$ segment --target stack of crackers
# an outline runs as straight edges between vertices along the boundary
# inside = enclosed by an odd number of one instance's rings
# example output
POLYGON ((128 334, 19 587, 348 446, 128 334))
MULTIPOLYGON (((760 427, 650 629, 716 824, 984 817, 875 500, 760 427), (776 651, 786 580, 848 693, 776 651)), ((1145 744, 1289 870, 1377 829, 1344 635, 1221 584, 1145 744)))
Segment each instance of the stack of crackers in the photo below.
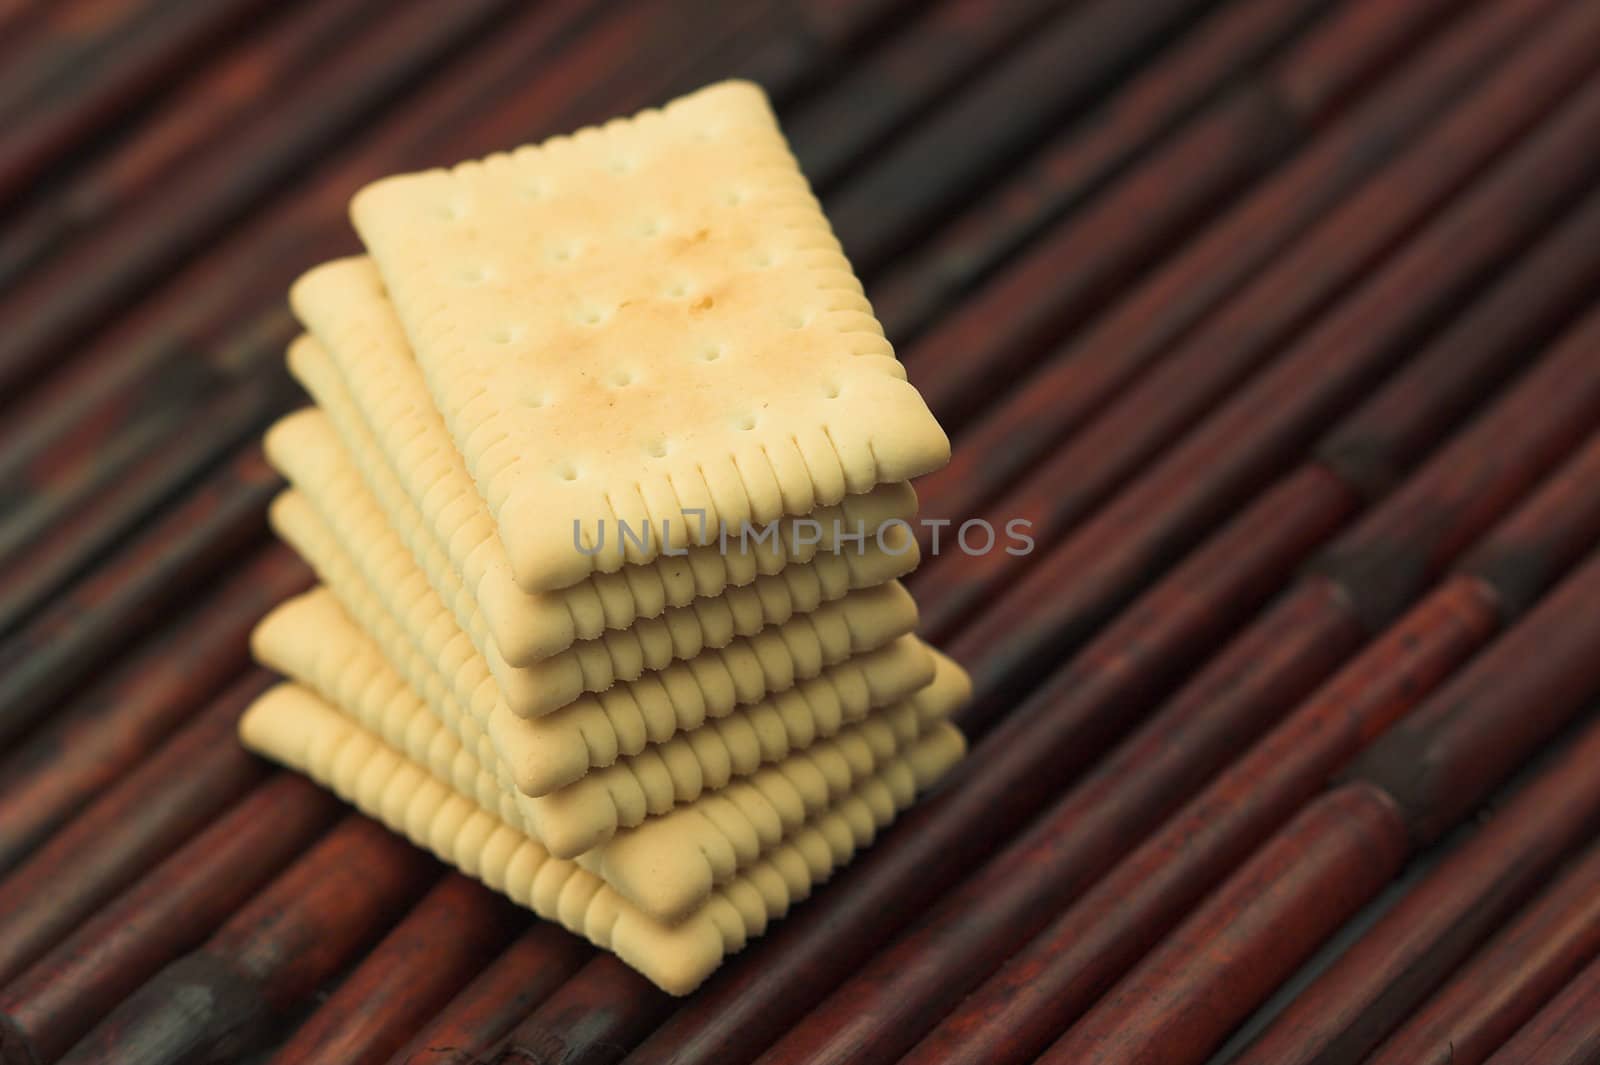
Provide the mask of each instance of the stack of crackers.
POLYGON ((615 953, 668 992, 685 993, 845 861, 960 758, 964 741, 947 719, 970 690, 962 671, 915 637, 916 606, 898 580, 917 564, 913 478, 947 462, 949 442, 904 374, 757 88, 729 82, 636 117, 454 168, 386 179, 358 193, 351 214, 368 255, 318 266, 294 285, 290 302, 306 333, 290 346, 289 366, 316 402, 272 427, 265 449, 290 486, 272 506, 273 527, 316 571, 321 585, 273 611, 254 633, 257 657, 289 678, 249 709, 241 728, 247 745, 310 776, 463 871, 615 953))

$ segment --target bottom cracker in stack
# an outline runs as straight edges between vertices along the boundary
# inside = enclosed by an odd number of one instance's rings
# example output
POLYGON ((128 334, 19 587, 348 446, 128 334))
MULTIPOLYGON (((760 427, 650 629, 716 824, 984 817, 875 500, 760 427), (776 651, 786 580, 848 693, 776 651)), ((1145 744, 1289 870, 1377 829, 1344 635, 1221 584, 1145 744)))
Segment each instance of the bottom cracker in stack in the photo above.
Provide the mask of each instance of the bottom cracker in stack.
POLYGON ((694 989, 720 962, 842 864, 959 759, 965 747, 959 732, 944 719, 968 696, 967 679, 955 664, 937 654, 934 680, 915 694, 726 786, 643 822, 574 859, 556 858, 529 832, 519 796, 431 713, 322 588, 284 604, 260 625, 255 640, 258 656, 293 679, 261 697, 246 714, 240 731, 251 748, 310 775, 391 828, 497 890, 616 954, 661 987, 678 995, 694 989))

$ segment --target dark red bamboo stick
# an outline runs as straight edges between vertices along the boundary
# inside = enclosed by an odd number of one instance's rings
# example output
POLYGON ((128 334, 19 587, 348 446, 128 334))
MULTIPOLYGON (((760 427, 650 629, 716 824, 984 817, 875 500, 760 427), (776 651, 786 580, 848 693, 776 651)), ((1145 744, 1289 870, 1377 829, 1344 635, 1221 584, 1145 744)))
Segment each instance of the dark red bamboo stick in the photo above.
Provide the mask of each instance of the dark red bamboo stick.
POLYGON ((494 1065, 542 1065, 555 1060, 567 1065, 602 1065, 619 1060, 670 1012, 673 1000, 609 954, 598 954, 511 1032, 493 1058, 494 1065), (630 987, 632 994, 617 996, 618 987, 630 987))
POLYGON ((159 622, 169 604, 261 537, 265 508, 282 483, 252 447, 206 481, 201 488, 142 532, 114 558, 59 597, 26 628, 0 645, 0 742, 13 741, 42 717, 57 701, 81 685, 88 674, 145 627, 159 622))
POLYGON ((392 1057, 390 1065, 477 1065, 527 1015, 567 981, 595 953, 586 943, 552 923, 536 922, 437 1014, 409 1043, 392 1057))
POLYGON ((1228 827, 1266 816, 1274 828, 1327 779, 1317 762, 1330 760, 1322 734, 1402 714, 1485 641, 1495 624, 1494 610, 1475 583, 1451 582, 1348 665, 1252 751, 1245 761, 1224 771, 1202 793, 1048 926, 953 1011, 905 1057, 906 1062, 999 1063, 1031 1060, 1117 975, 1250 851, 1247 844, 1219 852, 1217 833, 1205 831, 1233 807, 1241 810, 1228 827), (1275 779, 1260 779, 1264 764, 1278 759, 1283 766, 1275 779), (1195 879, 1196 867, 1203 863, 1204 880, 1195 879))
MULTIPOLYGON (((196 409, 246 387, 252 375, 282 375, 282 350, 295 331, 292 316, 280 305, 272 313, 234 321, 232 335, 202 331, 207 322, 199 308, 174 307, 183 327, 173 333, 141 338, 137 327, 151 316, 149 304, 106 338, 110 347, 92 345, 83 362, 70 362, 46 385, 32 393, 33 401, 16 410, 0 442, 0 478, 15 488, 16 504, 8 509, 0 531, 6 545, 26 543, 72 507, 109 490, 119 474, 152 449, 180 434, 196 409), (113 353, 113 361, 103 361, 101 353, 113 353)), ((200 292, 223 301, 207 311, 231 309, 220 292, 200 292)))
POLYGON ((12 64, 30 52, 36 44, 36 35, 40 18, 45 6, 40 0, 3 0, 0 4, 0 59, 12 64))
POLYGON ((1201 1059, 1235 1023, 1233 1001, 1259 1002, 1284 978, 1285 958, 1302 959, 1398 873, 1408 853, 1405 828, 1387 794, 1366 783, 1352 783, 1331 792, 1309 806, 1225 882, 1102 1006, 1040 1058, 1041 1065, 1109 1065, 1113 1062, 1171 1065, 1201 1059), (1137 1013, 1138 1025, 1123 1019, 1137 1013), (1215 977, 1226 970, 1227 982, 1215 977))
POLYGON ((1600 475, 1600 440, 1592 440, 1539 488, 1538 493, 1465 557, 1460 569, 1493 589, 1504 614, 1515 617, 1525 613, 1600 537, 1600 501, 1590 489, 1600 475))
POLYGON ((1535 1061, 1542 1065, 1586 1065, 1600 1057, 1600 962, 1593 962, 1564 989, 1561 994, 1530 1021, 1490 1060, 1489 1065, 1521 1065, 1535 1061))
MULTIPOLYGON (((1291 420, 1297 405, 1321 402, 1324 388, 1337 393, 1341 375, 1377 375, 1410 350, 1495 269, 1549 223, 1584 182, 1542 138, 1521 147, 1441 214, 1367 281, 1323 315, 1294 345, 1279 355, 1272 324, 1293 303, 1279 277, 1328 276, 1338 254, 1327 247, 1348 231, 1337 214, 1288 254, 1281 268, 1262 278, 1108 406, 1030 475, 1027 481, 980 515, 998 528, 1019 517, 1032 521, 1032 535, 1047 545, 1059 539, 1232 390, 1237 394, 1221 416, 1260 431, 1272 423, 1233 413, 1263 403, 1291 420), (1268 368, 1247 384, 1248 374, 1270 359, 1268 368)), ((945 634, 1024 570, 1031 559, 994 552, 976 559, 953 553, 932 560, 917 577, 925 629, 945 634)), ((1348 205, 1379 202, 1394 187, 1386 183, 1348 205)), ((1232 438, 1235 449, 1248 456, 1256 447, 1248 431, 1232 438)), ((1599 204, 1575 223, 1600 231, 1599 204)), ((1501 364, 1517 356, 1500 349, 1501 364)))
POLYGON ((890 151, 858 173, 825 204, 856 268, 868 274, 907 244, 938 215, 982 187, 985 181, 1028 153, 1058 123, 1077 112, 1104 91, 1160 39, 1194 19, 1202 7, 1194 0, 1152 0, 1135 8, 1109 0, 1085 0, 1004 58, 930 119, 903 135, 890 151))
POLYGON ((421 1023, 465 985, 525 923, 525 915, 502 896, 457 873, 445 876, 394 929, 367 954, 360 964, 272 1056, 273 1065, 306 1065, 323 1061, 335 1065, 378 1065, 386 1060, 421 1023))
MULTIPOLYGON (((1375 173, 1413 144, 1414 139, 1522 44, 1550 6, 1538 0, 1532 11, 1517 5, 1485 5, 1441 36, 1306 149, 1081 332, 1049 352, 1031 377, 1018 368, 1073 323, 1062 319, 1061 277, 1090 263, 1099 252, 1070 238, 1071 217, 1060 237, 1039 241, 1022 262, 969 299, 958 315, 903 355, 911 376, 939 413, 995 391, 986 381, 1014 390, 970 425, 957 425, 961 445, 972 446, 971 456, 986 456, 1005 440, 1010 452, 972 466, 958 456, 946 472, 925 479, 926 492, 940 513, 970 513, 1015 478, 1054 441, 1061 440, 1157 360, 1185 333, 1375 173), (1028 398, 1051 397, 1048 420, 1028 398), (991 488, 974 490, 969 478, 986 478, 991 488)), ((1245 87, 1275 99, 1275 87, 1296 68, 1296 49, 1245 87)), ((1348 49, 1353 35, 1332 23, 1305 46, 1330 37, 1348 49)), ((1403 30, 1410 25, 1410 5, 1382 5, 1403 30)), ((1099 312, 1091 300, 1079 312, 1099 312)))
MULTIPOLYGON (((1595 557, 1458 677, 1360 757, 1353 773, 1356 784, 1385 796, 1417 845, 1425 845, 1478 804, 1508 771, 1577 715, 1600 686, 1600 619, 1586 606, 1600 590, 1600 557, 1595 557), (1448 774, 1448 787, 1397 794, 1397 783, 1406 775, 1448 774)), ((1203 1061, 1220 1040, 1301 964, 1322 938, 1376 893, 1375 887, 1317 926, 1315 936, 1287 938, 1284 927, 1307 899, 1298 888, 1252 884, 1251 870, 1282 842, 1277 837, 1153 951, 1039 1060, 1050 1062, 1143 1062, 1159 1051, 1168 1065, 1203 1061)), ((1529 891, 1561 855, 1588 835, 1600 810, 1600 779, 1591 770, 1600 751, 1600 729, 1591 729, 1554 770, 1543 775, 1479 839, 1464 852, 1499 856, 1529 877, 1529 891)), ((1280 1063, 1303 1059, 1272 1034, 1292 1023, 1286 1013, 1243 1060, 1280 1063)))
POLYGON ((285 372, 267 373, 200 408, 190 407, 187 427, 167 439, 141 449, 126 466, 114 461, 63 500, 53 484, 37 495, 30 528, 17 530, 30 541, 16 549, 0 567, 0 633, 11 631, 117 543, 155 507, 174 498, 201 476, 215 456, 228 454, 256 438, 272 417, 304 397, 285 372))
MULTIPOLYGON (((1297 362, 1279 363, 1224 406, 1053 551, 1037 561, 988 610, 949 644, 957 660, 982 662, 974 673, 976 694, 967 720, 981 722, 992 717, 1065 647, 1076 643, 1170 562, 1172 555, 1243 501, 1264 480, 1282 469, 1400 356, 1401 352, 1375 352, 1368 358, 1343 359, 1312 347, 1316 365, 1326 370, 1313 387, 1297 376, 1297 362), (1005 618, 1023 612, 1037 619, 1023 637, 1005 618)), ((1564 107, 1512 161, 1510 172, 1576 165, 1600 131, 1600 85, 1598 81, 1564 107)), ((1239 322, 1247 338, 1283 328, 1290 303, 1310 311, 1313 292, 1325 299, 1337 290, 1330 282, 1353 280, 1360 263, 1339 253, 1337 260, 1311 266, 1306 274, 1286 266, 1272 273, 1291 289, 1273 288, 1286 302, 1257 308, 1270 324, 1239 322)), ((1371 256, 1404 233, 1399 220, 1420 221, 1398 183, 1391 198, 1367 201, 1375 218, 1372 225, 1329 231, 1359 246, 1382 232, 1383 241, 1367 246, 1371 256)), ((1469 144, 1429 138, 1421 143, 1439 152, 1471 155, 1480 135, 1463 129, 1486 117, 1471 103, 1446 121, 1440 132, 1462 133, 1469 144)), ((1486 100, 1529 85, 1501 79, 1488 84, 1486 100)), ((1427 254, 1402 258, 1408 272, 1431 265, 1434 249, 1423 246, 1427 254)), ((1600 8, 1582 8, 1596 41, 1600 45, 1600 8)), ((1559 21, 1552 26, 1575 34, 1582 28, 1559 21)))
MULTIPOLYGON (((1058 440, 1166 351, 1168 346, 1414 139, 1537 26, 1552 4, 1533 0, 1533 7, 1498 3, 1475 11, 1413 58, 1404 69, 1272 177, 1070 341, 1051 350, 1035 373, 1039 392, 1059 397, 1052 417, 1058 440)), ((1021 367, 1100 305, 1063 289, 1062 276, 1084 268, 1084 246, 1071 233, 1082 222, 1070 215, 1054 235, 1043 236, 1023 257, 968 299, 937 331, 902 353, 912 378, 937 414, 961 434, 990 439, 1000 418, 989 413, 969 427, 952 416, 966 404, 1018 383, 1021 367), (986 352, 984 360, 971 359, 973 350, 986 352)), ((1241 90, 1274 98, 1296 68, 1300 49, 1293 49, 1241 90)), ((1354 50, 1351 36, 1336 19, 1307 41, 1331 40, 1330 51, 1354 50)), ((1381 5, 1375 16, 1410 27, 1412 5, 1381 5)), ((1172 170, 1169 184, 1182 185, 1184 169, 1172 170)), ((930 487, 959 479, 951 474, 927 481, 930 487)), ((1006 464, 1013 477, 1026 462, 1006 464)))
POLYGON ((22 500, 0 525, 0 544, 17 551, 88 508, 112 509, 114 500, 128 498, 122 509, 133 512, 137 492, 122 486, 124 479, 140 479, 147 484, 168 467, 176 470, 163 485, 176 486, 178 473, 202 470, 232 449, 217 444, 227 439, 226 430, 202 427, 207 419, 250 424, 262 407, 303 401, 303 394, 286 372, 281 353, 299 329, 285 307, 239 325, 221 348, 179 346, 166 353, 161 364, 146 374, 111 383, 116 406, 96 410, 71 432, 51 442, 12 438, 0 468, 22 500), (186 452, 181 444, 190 435, 200 440, 186 452), (165 448, 166 462, 154 462, 153 453, 165 448))
POLYGON ((208 828, 92 917, 0 993, 0 1046, 6 1049, 6 1065, 55 1061, 107 1012, 177 956, 199 944, 331 824, 341 808, 336 797, 296 774, 281 773, 218 817, 208 828))
POLYGON ((197 158, 143 201, 140 211, 127 212, 36 271, 0 301, 0 394, 15 394, 21 384, 105 319, 107 314, 198 247, 215 228, 244 212, 317 152, 337 143, 373 111, 506 9, 509 0, 472 0, 443 7, 424 3, 408 5, 372 22, 360 48, 360 62, 331 63, 310 73, 256 123, 243 126, 237 150, 252 158, 254 166, 240 167, 233 152, 209 153, 197 158), (164 225, 151 228, 146 210, 163 219, 164 225), (256 147, 261 141, 270 141, 276 151, 256 147))
POLYGON ((981 407, 1002 396, 1027 370, 1027 362, 1054 334, 1109 303, 1142 268, 1178 243, 1193 227, 1225 208, 1233 197, 1286 156, 1307 133, 1267 90, 1248 84, 1235 89, 1177 131, 1080 211, 1071 214, 957 311, 950 322, 939 321, 903 354, 912 378, 947 429, 959 438, 981 407), (977 330, 988 333, 981 345, 969 349, 965 368, 943 358, 962 337, 970 341, 977 330))
POLYGON ((0 869, 9 869, 72 814, 109 789, 179 724, 247 666, 249 630, 269 608, 310 584, 310 572, 288 549, 275 545, 242 565, 195 607, 162 626, 96 684, 54 712, 49 721, 0 766, 0 869))
POLYGON ((998 3, 978 3, 973 0, 947 0, 919 13, 862 62, 831 81, 826 88, 800 106, 785 125, 792 141, 804 147, 796 153, 813 187, 825 191, 844 175, 976 71, 1006 58, 1004 53, 1025 34, 1038 31, 1049 19, 1072 16, 1059 5, 1037 0, 1002 0, 998 3))
POLYGON ((73 62, 81 62, 144 18, 152 5, 151 0, 72 0, 51 5, 31 0, 14 0, 4 10, 8 28, 14 18, 30 33, 27 52, 0 70, 0 113, 10 114, 46 92, 53 81, 63 76, 73 62))
POLYGON ((140 123, 135 136, 109 148, 78 171, 40 189, 21 212, 0 226, 0 287, 14 284, 20 275, 147 193, 155 182, 203 152, 243 122, 262 101, 286 95, 294 82, 343 46, 381 7, 370 0, 336 0, 291 7, 281 18, 253 30, 188 77, 188 84, 140 123))
MULTIPOLYGON (((912 254, 899 257, 868 282, 868 293, 888 336, 900 346, 916 339, 936 318, 946 313, 1036 234, 1086 204, 1142 152, 1153 149, 1173 129, 1211 103, 1229 81, 1250 76, 1277 49, 1328 6, 1320 0, 1291 3, 1250 0, 1208 13, 1179 43, 1156 55, 1109 99, 1038 152, 992 190, 943 225, 912 254)), ((1330 28, 1339 14, 1328 15, 1330 28)))
MULTIPOLYGON (((907 0, 847 0, 837 5, 772 5, 766 16, 771 21, 754 32, 733 34, 704 58, 713 76, 735 77, 755 81, 766 89, 780 112, 794 101, 820 89, 830 73, 836 72, 849 54, 871 48, 875 42, 888 35, 906 16, 907 0)), ((679 83, 675 81, 664 96, 676 95, 679 83)), ((724 16, 739 9, 718 9, 724 16)))
MULTIPOLYGON (((1340 765, 1407 713, 1483 646, 1506 616, 1514 616, 1600 538, 1600 501, 1582 488, 1600 473, 1600 439, 1596 437, 1462 562, 1462 572, 1436 590, 1218 777, 967 999, 905 1061, 957 1065, 1031 1060, 1216 884, 1323 786, 1340 765), (1502 596, 1498 565, 1483 566, 1485 559, 1526 559, 1519 597, 1502 596)), ((1363 530, 1371 557, 1381 559, 1393 549, 1380 522, 1363 530)), ((1397 515, 1416 514, 1416 507, 1401 504, 1397 515)), ((1514 669, 1513 657, 1497 660, 1514 669)), ((1492 440, 1492 422, 1482 435, 1492 440)))
MULTIPOLYGON (((215 3, 111 5, 111 17, 73 48, 44 53, 49 69, 34 69, 32 84, 0 86, 0 122, 8 131, 0 147, 0 205, 16 196, 71 147, 163 85, 211 45, 267 8, 265 0, 220 0, 215 3)), ((74 15, 64 11, 62 21, 73 25, 74 15)))
POLYGON ((1591 845, 1587 853, 1521 915, 1493 938, 1448 984, 1366 1059, 1367 1065, 1480 1065, 1545 1003, 1600 953, 1600 847, 1591 845))
MULTIPOLYGON (((1235 639, 1126 742, 1100 761, 1086 778, 984 869, 945 897, 916 930, 876 956, 763 1058, 771 1062, 822 1061, 854 1065, 894 1061, 970 988, 979 982, 1228 762, 1334 670, 1365 638, 1364 623, 1388 619, 1369 601, 1380 596, 1384 608, 1419 596, 1441 569, 1600 420, 1600 377, 1588 352, 1576 343, 1564 349, 1394 497, 1334 544, 1330 554, 1347 562, 1337 583, 1311 579, 1286 595, 1235 639), (1410 569, 1405 582, 1368 579, 1387 576, 1398 546, 1410 569), (1525 430, 1531 419, 1542 431, 1525 430)), ((1413 693, 1442 679, 1447 667, 1406 674, 1413 693)), ((1483 624, 1477 642, 1486 638, 1491 622, 1483 624)), ((1015 1034, 1014 1016, 1001 1029, 1015 1034)), ((949 1060, 942 1047, 932 1059, 949 1060)))
MULTIPOLYGON (((1356 1065, 1474 950, 1544 883, 1561 857, 1600 827, 1600 799, 1583 790, 1559 808, 1541 811, 1539 831, 1528 831, 1529 810, 1521 802, 1491 818, 1460 851, 1448 857, 1290 1004, 1238 1060, 1252 1064, 1293 1065, 1310 1061, 1356 1065)), ((1592 759, 1600 745, 1591 742, 1585 748, 1592 759)))
POLYGON ((287 1012, 305 1004, 317 989, 358 957, 427 890, 439 867, 426 854, 365 818, 352 814, 211 935, 202 946, 165 967, 103 1019, 61 1060, 77 1065, 95 1062, 137 1065, 237 1058, 265 1047, 287 1012))
POLYGON ((13 977, 101 904, 205 825, 209 818, 260 782, 266 764, 250 757, 235 740, 236 723, 246 706, 268 685, 268 675, 255 670, 233 686, 138 768, 88 807, 0 885, 0 986, 13 977))

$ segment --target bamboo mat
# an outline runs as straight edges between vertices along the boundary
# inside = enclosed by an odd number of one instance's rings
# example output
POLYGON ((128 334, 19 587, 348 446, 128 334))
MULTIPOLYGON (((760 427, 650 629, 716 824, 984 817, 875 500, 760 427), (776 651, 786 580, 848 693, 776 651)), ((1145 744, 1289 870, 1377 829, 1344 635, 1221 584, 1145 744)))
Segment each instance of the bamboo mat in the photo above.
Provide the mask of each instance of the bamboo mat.
POLYGON ((742 4, 648 0, 9 0, 0 4, 0 1060, 11 1062, 850 1063, 1129 1065, 1594 1061, 1600 1033, 1600 422, 1600 6, 1589 0, 751 0, 742 4), (273 417, 303 401, 283 370, 287 284, 308 265, 357 250, 343 213, 352 191, 382 174, 454 162, 632 111, 730 75, 764 84, 904 363, 956 444, 952 465, 918 484, 925 519, 1032 522, 1031 554, 941 552, 911 578, 926 634, 973 672, 969 760, 853 864, 683 1001, 511 905, 236 744, 237 715, 271 680, 247 659, 250 626, 311 577, 264 527, 277 484, 255 441, 273 417))

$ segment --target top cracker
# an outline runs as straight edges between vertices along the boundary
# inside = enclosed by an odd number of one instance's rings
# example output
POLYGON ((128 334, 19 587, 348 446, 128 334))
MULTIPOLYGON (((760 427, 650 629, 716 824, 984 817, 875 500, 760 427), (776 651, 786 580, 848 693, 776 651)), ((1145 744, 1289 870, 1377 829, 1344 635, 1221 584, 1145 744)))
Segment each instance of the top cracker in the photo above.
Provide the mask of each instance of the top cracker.
POLYGON ((351 216, 385 283, 431 394, 499 528, 519 585, 531 592, 554 589, 680 548, 836 503, 842 496, 926 473, 948 461, 949 442, 903 371, 757 87, 732 81, 704 89, 655 111, 453 168, 384 179, 358 193, 351 216))

